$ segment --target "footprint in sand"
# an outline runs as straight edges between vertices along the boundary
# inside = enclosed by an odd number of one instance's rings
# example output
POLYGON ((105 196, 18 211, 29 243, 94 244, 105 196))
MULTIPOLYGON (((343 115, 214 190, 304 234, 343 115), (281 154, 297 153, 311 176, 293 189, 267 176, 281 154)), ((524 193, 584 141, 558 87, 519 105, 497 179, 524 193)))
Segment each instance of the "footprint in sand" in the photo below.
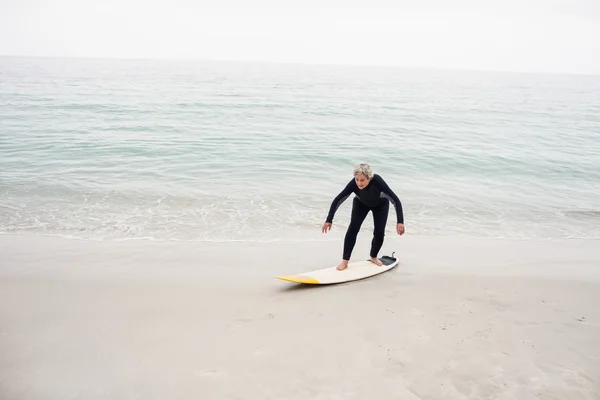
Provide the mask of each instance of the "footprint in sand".
POLYGON ((194 375, 198 377, 218 377, 222 376, 226 374, 225 371, 220 370, 216 369, 207 369, 205 370, 198 370, 194 371, 194 375))

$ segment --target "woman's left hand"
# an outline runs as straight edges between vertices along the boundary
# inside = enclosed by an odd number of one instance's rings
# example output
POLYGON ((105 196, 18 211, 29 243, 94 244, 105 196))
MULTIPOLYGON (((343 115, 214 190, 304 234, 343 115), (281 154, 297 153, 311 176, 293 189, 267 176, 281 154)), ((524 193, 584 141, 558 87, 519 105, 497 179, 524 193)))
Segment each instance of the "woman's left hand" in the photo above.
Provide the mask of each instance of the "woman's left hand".
POLYGON ((400 223, 398 223, 397 226, 397 233, 400 235, 404 234, 405 230, 404 224, 400 223))

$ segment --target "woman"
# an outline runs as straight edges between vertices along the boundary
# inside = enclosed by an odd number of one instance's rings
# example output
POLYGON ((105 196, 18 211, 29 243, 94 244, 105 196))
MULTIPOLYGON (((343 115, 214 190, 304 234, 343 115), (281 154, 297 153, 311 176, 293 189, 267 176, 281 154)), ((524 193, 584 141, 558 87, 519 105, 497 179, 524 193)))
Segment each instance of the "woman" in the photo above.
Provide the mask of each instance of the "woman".
POLYGON ((353 193, 355 194, 352 207, 351 220, 345 236, 342 262, 337 267, 337 271, 347 268, 350 257, 355 244, 358 233, 363 222, 369 211, 372 211, 374 220, 374 230, 370 253, 371 261, 381 267, 381 262, 377 257, 383 243, 389 208, 389 201, 393 202, 396 212, 397 223, 396 230, 400 236, 405 232, 402 205, 400 200, 379 175, 373 173, 369 164, 361 163, 356 166, 353 171, 354 177, 335 198, 332 203, 326 221, 322 227, 323 234, 331 229, 334 214, 341 204, 353 193))

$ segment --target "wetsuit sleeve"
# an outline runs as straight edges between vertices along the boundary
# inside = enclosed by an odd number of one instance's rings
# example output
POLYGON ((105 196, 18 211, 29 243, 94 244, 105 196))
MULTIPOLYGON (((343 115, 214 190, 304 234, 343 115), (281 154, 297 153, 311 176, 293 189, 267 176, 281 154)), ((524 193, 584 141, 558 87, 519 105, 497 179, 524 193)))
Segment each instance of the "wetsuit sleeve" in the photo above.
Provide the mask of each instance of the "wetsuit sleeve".
POLYGON ((404 223, 403 211, 402 204, 398 197, 391 189, 383 179, 379 175, 375 175, 374 179, 381 190, 384 197, 388 198, 390 202, 394 205, 396 212, 397 219, 397 223, 404 223))
POLYGON ((340 193, 336 196, 331 204, 326 220, 326 221, 331 223, 336 212, 339 207, 354 191, 356 187, 356 183, 354 179, 352 179, 340 193))

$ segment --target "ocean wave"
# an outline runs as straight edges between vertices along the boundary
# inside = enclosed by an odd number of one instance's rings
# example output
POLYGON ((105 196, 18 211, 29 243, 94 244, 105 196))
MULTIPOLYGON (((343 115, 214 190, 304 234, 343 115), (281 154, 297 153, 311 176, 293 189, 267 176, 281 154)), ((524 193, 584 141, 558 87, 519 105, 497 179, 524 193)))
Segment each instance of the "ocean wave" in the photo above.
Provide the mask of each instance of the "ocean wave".
MULTIPOLYGON (((352 167, 361 160, 370 162, 402 199, 409 234, 521 238, 599 238, 600 169, 597 162, 600 144, 600 79, 510 74, 417 71, 273 65, 262 68, 223 63, 173 65, 148 62, 22 59, 0 59, 0 221, 0 232, 7 234, 44 234, 96 240, 133 240, 264 241, 316 239, 331 201, 351 178, 352 167)), ((347 225, 351 201, 339 209, 334 223, 339 238, 347 225)), ((387 233, 394 235, 394 217, 391 209, 387 233)), ((363 227, 367 233, 373 224, 368 217, 363 227)))

